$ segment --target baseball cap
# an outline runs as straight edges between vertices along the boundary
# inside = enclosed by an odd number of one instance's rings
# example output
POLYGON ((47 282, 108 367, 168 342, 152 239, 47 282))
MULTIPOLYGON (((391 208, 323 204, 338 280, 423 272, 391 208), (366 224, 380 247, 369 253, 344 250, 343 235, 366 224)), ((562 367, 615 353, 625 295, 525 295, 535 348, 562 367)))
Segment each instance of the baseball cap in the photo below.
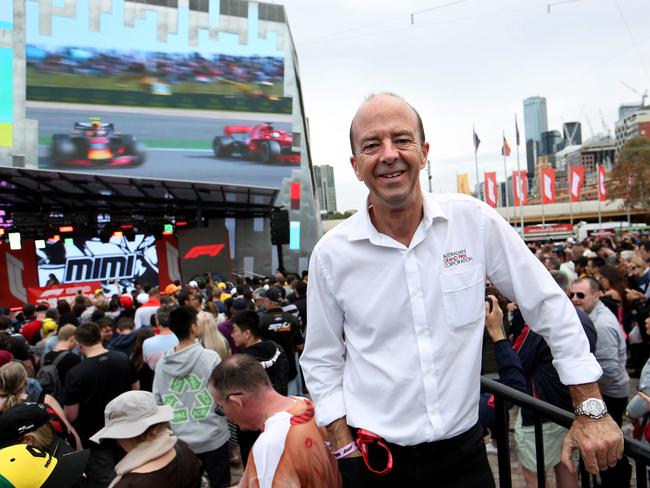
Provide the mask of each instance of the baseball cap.
POLYGON ((219 282, 218 284, 217 282, 217 287, 222 290, 224 290, 228 287, 227 286, 224 282, 219 282))
POLYGON ((80 480, 88 462, 90 450, 75 452, 56 457, 46 451, 31 445, 23 444, 17 444, 0 450, 0 486, 10 488, 59 488, 65 486, 72 486, 80 480))
POLYGON ((173 416, 173 410, 171 406, 167 405, 160 406, 156 404, 153 393, 141 390, 124 392, 106 405, 104 414, 106 426, 89 439, 97 444, 104 439, 126 439, 135 437, 143 433, 151 426, 163 422, 169 422, 173 416))
POLYGON ((133 297, 128 294, 124 294, 119 296, 119 300, 122 307, 126 309, 132 308, 134 304, 133 297))
POLYGON ((172 283, 168 285, 167 285, 164 290, 164 294, 169 295, 173 294, 180 290, 181 288, 178 286, 172 283))
POLYGON ((35 310, 37 312, 47 311, 50 308, 48 303, 46 302, 40 302, 40 303, 36 305, 35 310))
POLYGON ((282 291, 277 287, 271 287, 265 292, 266 298, 276 303, 280 303, 282 301, 283 297, 282 291))
POLYGON ((12 407, 0 416, 0 447, 5 447, 17 443, 22 436, 37 429, 49 421, 49 417, 44 405, 39 403, 29 402, 25 402, 12 407))
POLYGON ((51 318, 45 318, 42 322, 42 332, 45 334, 56 331, 58 327, 58 326, 55 320, 51 318))
POLYGON ((11 352, 4 350, 0 350, 0 366, 1 366, 12 361, 14 358, 13 354, 11 352))
POLYGON ((136 298, 137 301, 142 305, 146 303, 149 299, 150 298, 148 293, 143 292, 139 294, 138 294, 136 298))
POLYGON ((189 288, 190 287, 197 288, 199 287, 197 281, 193 280, 188 283, 189 288))
POLYGON ((244 298, 238 298, 232 301, 231 308, 233 310, 239 310, 237 311, 245 310, 249 308, 250 308, 250 302, 244 298))

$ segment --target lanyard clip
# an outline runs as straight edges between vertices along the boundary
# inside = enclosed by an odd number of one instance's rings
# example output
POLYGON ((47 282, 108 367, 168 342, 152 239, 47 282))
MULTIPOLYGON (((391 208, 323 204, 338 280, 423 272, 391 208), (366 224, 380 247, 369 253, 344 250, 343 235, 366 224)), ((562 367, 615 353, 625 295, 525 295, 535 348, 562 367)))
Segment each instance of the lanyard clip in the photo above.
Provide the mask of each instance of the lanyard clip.
POLYGON ((393 461, 392 454, 382 438, 376 434, 375 434, 364 429, 358 429, 357 434, 356 443, 360 450, 365 463, 368 469, 372 472, 378 475, 386 475, 393 469, 393 461), (376 470, 370 465, 368 457, 368 445, 375 443, 386 451, 387 455, 387 463, 385 468, 381 470, 376 470))

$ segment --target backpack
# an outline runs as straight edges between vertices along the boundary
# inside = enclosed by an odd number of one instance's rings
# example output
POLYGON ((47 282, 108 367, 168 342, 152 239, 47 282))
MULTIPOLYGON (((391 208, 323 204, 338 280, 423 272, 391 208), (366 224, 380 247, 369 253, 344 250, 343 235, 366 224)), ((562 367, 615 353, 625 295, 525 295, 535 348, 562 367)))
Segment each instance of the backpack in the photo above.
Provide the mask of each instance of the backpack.
POLYGON ((66 355, 70 354, 70 351, 64 351, 57 356, 52 362, 44 363, 38 372, 36 378, 43 388, 44 393, 52 395, 57 401, 61 401, 63 390, 63 386, 61 383, 57 367, 58 365, 66 355))

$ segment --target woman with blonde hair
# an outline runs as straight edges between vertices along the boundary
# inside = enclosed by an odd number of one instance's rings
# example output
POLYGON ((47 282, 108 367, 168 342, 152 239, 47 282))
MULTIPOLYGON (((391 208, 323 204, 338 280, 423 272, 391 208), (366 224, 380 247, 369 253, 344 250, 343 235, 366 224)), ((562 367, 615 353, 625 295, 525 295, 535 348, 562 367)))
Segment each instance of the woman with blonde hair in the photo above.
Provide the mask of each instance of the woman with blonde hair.
MULTIPOLYGON (((28 378, 27 373, 23 365, 18 362, 12 361, 0 367, 0 415, 13 407, 26 401, 27 399, 27 382, 28 378)), ((59 434, 78 450, 81 450, 81 441, 76 431, 68 421, 64 414, 63 409, 57 400, 48 394, 44 394, 38 401, 48 407, 50 416, 65 426, 66 431, 60 430, 59 434)))
POLYGON ((222 360, 223 360, 230 356, 231 354, 228 342, 218 329, 215 316, 208 312, 202 311, 197 314, 198 337, 201 343, 205 348, 217 352, 222 360))

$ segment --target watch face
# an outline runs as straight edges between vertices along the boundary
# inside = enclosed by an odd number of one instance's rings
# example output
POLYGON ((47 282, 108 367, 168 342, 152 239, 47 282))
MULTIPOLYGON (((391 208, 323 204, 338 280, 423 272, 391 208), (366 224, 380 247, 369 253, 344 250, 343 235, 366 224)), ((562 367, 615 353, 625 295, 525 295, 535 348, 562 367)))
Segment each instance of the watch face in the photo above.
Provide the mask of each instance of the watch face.
POLYGON ((590 399, 585 402, 584 407, 587 414, 595 416, 602 414, 604 409, 601 402, 596 399, 590 399))

